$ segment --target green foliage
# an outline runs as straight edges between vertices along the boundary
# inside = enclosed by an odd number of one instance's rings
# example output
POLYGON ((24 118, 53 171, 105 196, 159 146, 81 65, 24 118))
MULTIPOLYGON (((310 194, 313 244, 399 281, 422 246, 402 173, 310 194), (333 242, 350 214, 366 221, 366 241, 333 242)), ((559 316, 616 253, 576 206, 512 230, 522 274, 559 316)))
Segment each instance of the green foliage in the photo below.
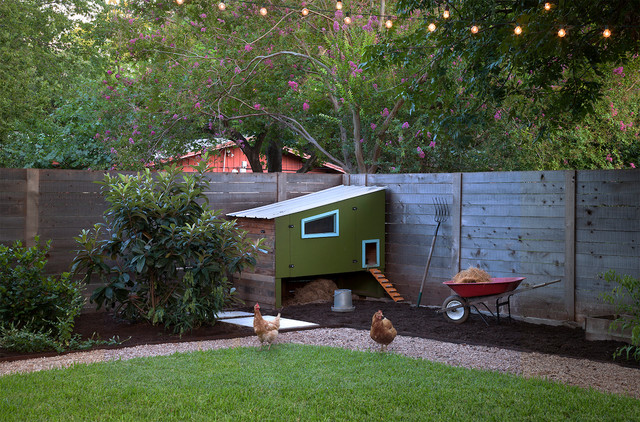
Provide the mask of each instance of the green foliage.
POLYGON ((631 345, 620 347, 615 353, 614 358, 625 355, 627 359, 634 359, 640 362, 640 279, 635 278, 628 275, 621 276, 613 270, 609 270, 604 275, 605 281, 614 285, 613 290, 609 293, 602 295, 603 299, 610 304, 615 305, 618 314, 616 319, 612 323, 610 328, 615 329, 620 328, 624 330, 629 329, 631 332, 631 345))
POLYGON ((0 14, 2 21, 0 28, 0 78, 3 82, 0 87, 0 165, 6 166, 2 152, 3 145, 10 135, 27 131, 37 130, 45 118, 73 92, 74 81, 83 75, 91 75, 96 69, 97 43, 91 41, 86 30, 91 24, 73 16, 93 16, 98 10, 97 2, 86 0, 53 0, 45 2, 37 0, 5 0, 0 3, 0 14))
POLYGON ((125 318, 133 320, 141 319, 171 327, 180 333, 206 323, 213 324, 218 314, 232 298, 230 275, 254 264, 262 240, 255 243, 246 238, 246 233, 238 228, 234 221, 224 221, 217 212, 209 209, 203 191, 208 182, 204 175, 207 159, 206 155, 193 173, 182 173, 174 167, 159 173, 146 172, 135 175, 104 175, 103 194, 109 206, 105 214, 106 223, 96 224, 92 231, 84 231, 76 239, 81 248, 74 260, 73 271, 89 280, 94 273, 106 284, 93 292, 91 299, 98 305, 112 307, 125 318))
POLYGON ((75 319, 79 314, 84 303, 80 284, 71 279, 69 273, 64 273, 57 277, 44 275, 44 271, 47 261, 46 256, 50 248, 50 241, 42 246, 36 237, 36 246, 25 248, 19 240, 9 247, 0 244, 0 337, 0 346, 4 348, 17 347, 21 350, 30 351, 44 350, 53 348, 57 350, 69 346, 72 336, 75 319))

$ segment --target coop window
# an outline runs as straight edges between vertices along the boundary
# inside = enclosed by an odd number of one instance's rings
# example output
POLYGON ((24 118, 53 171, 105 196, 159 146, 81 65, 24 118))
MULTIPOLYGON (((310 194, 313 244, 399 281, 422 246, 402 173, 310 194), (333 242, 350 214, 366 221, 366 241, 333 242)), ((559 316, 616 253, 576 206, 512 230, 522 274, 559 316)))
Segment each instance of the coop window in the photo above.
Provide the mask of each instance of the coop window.
POLYGON ((339 236, 339 210, 336 210, 306 218, 301 220, 302 234, 302 238, 334 237, 339 236))
POLYGON ((362 245, 362 268, 375 267, 380 266, 380 239, 374 239, 372 240, 363 240, 362 245))

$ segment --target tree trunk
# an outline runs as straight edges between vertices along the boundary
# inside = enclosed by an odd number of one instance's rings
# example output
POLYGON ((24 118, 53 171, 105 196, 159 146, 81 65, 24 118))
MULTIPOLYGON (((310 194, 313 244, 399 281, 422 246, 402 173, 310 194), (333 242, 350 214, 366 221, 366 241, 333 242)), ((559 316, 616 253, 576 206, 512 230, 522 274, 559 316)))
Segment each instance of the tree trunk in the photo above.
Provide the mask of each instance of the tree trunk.
POLYGON ((272 136, 270 136, 268 142, 266 151, 267 155, 267 172, 282 172, 282 158, 283 160, 282 144, 279 138, 275 138, 272 136))

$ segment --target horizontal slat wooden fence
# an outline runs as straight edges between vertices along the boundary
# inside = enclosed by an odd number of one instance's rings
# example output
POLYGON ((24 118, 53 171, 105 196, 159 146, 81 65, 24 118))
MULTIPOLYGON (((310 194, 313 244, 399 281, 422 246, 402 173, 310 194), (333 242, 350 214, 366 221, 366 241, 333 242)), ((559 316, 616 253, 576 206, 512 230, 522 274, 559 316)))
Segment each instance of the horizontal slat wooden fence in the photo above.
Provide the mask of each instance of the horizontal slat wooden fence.
MULTIPOLYGON (((226 213, 268 204, 342 184, 386 186, 386 274, 405 298, 416 303, 436 225, 434 200, 439 197, 448 204, 450 215, 440 227, 422 299, 424 305, 439 305, 452 291, 442 284, 460 270, 473 266, 481 267, 495 277, 524 276, 530 284, 561 278, 561 283, 513 296, 511 309, 515 315, 561 321, 581 321, 587 316, 611 313, 612 309, 599 298, 602 293, 611 289, 599 275, 610 269, 640 278, 640 171, 621 170, 617 171, 575 171, 373 175, 273 174, 210 174, 211 186, 206 193, 211 207, 226 213)), ((34 235, 53 240, 48 271, 57 273, 68 270, 76 248, 72 237, 101 220, 106 206, 100 194, 100 185, 93 183, 104 178, 101 172, 62 170, 0 169, 0 242, 7 244, 17 239, 32 245, 34 235)))

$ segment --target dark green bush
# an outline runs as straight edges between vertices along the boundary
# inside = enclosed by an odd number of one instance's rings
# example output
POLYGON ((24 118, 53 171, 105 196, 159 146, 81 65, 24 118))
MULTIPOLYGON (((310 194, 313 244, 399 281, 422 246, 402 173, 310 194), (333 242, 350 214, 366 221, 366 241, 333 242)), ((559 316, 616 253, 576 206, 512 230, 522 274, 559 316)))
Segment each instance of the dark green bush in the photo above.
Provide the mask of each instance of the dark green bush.
POLYGON ((76 239, 81 247, 74 261, 73 271, 88 280, 95 273, 105 285, 93 291, 91 299, 98 307, 107 306, 115 309, 120 316, 132 320, 146 320, 154 324, 163 324, 180 333, 206 323, 214 324, 218 314, 231 299, 230 275, 254 264, 260 243, 252 243, 233 221, 226 221, 219 217, 219 213, 208 208, 207 199, 203 192, 209 181, 205 177, 206 163, 205 158, 193 173, 183 173, 175 168, 159 173, 146 172, 135 175, 105 175, 102 192, 109 206, 105 214, 105 223, 96 224, 91 231, 84 231, 76 239))
POLYGON ((20 347, 20 351, 37 351, 54 349, 68 345, 72 337, 75 319, 81 312, 84 302, 80 284, 71 280, 69 273, 64 273, 57 277, 44 275, 44 269, 47 263, 46 255, 50 248, 50 241, 41 246, 36 236, 36 245, 25 248, 19 240, 9 247, 0 244, 0 347, 13 350, 11 337, 26 339, 20 347))

